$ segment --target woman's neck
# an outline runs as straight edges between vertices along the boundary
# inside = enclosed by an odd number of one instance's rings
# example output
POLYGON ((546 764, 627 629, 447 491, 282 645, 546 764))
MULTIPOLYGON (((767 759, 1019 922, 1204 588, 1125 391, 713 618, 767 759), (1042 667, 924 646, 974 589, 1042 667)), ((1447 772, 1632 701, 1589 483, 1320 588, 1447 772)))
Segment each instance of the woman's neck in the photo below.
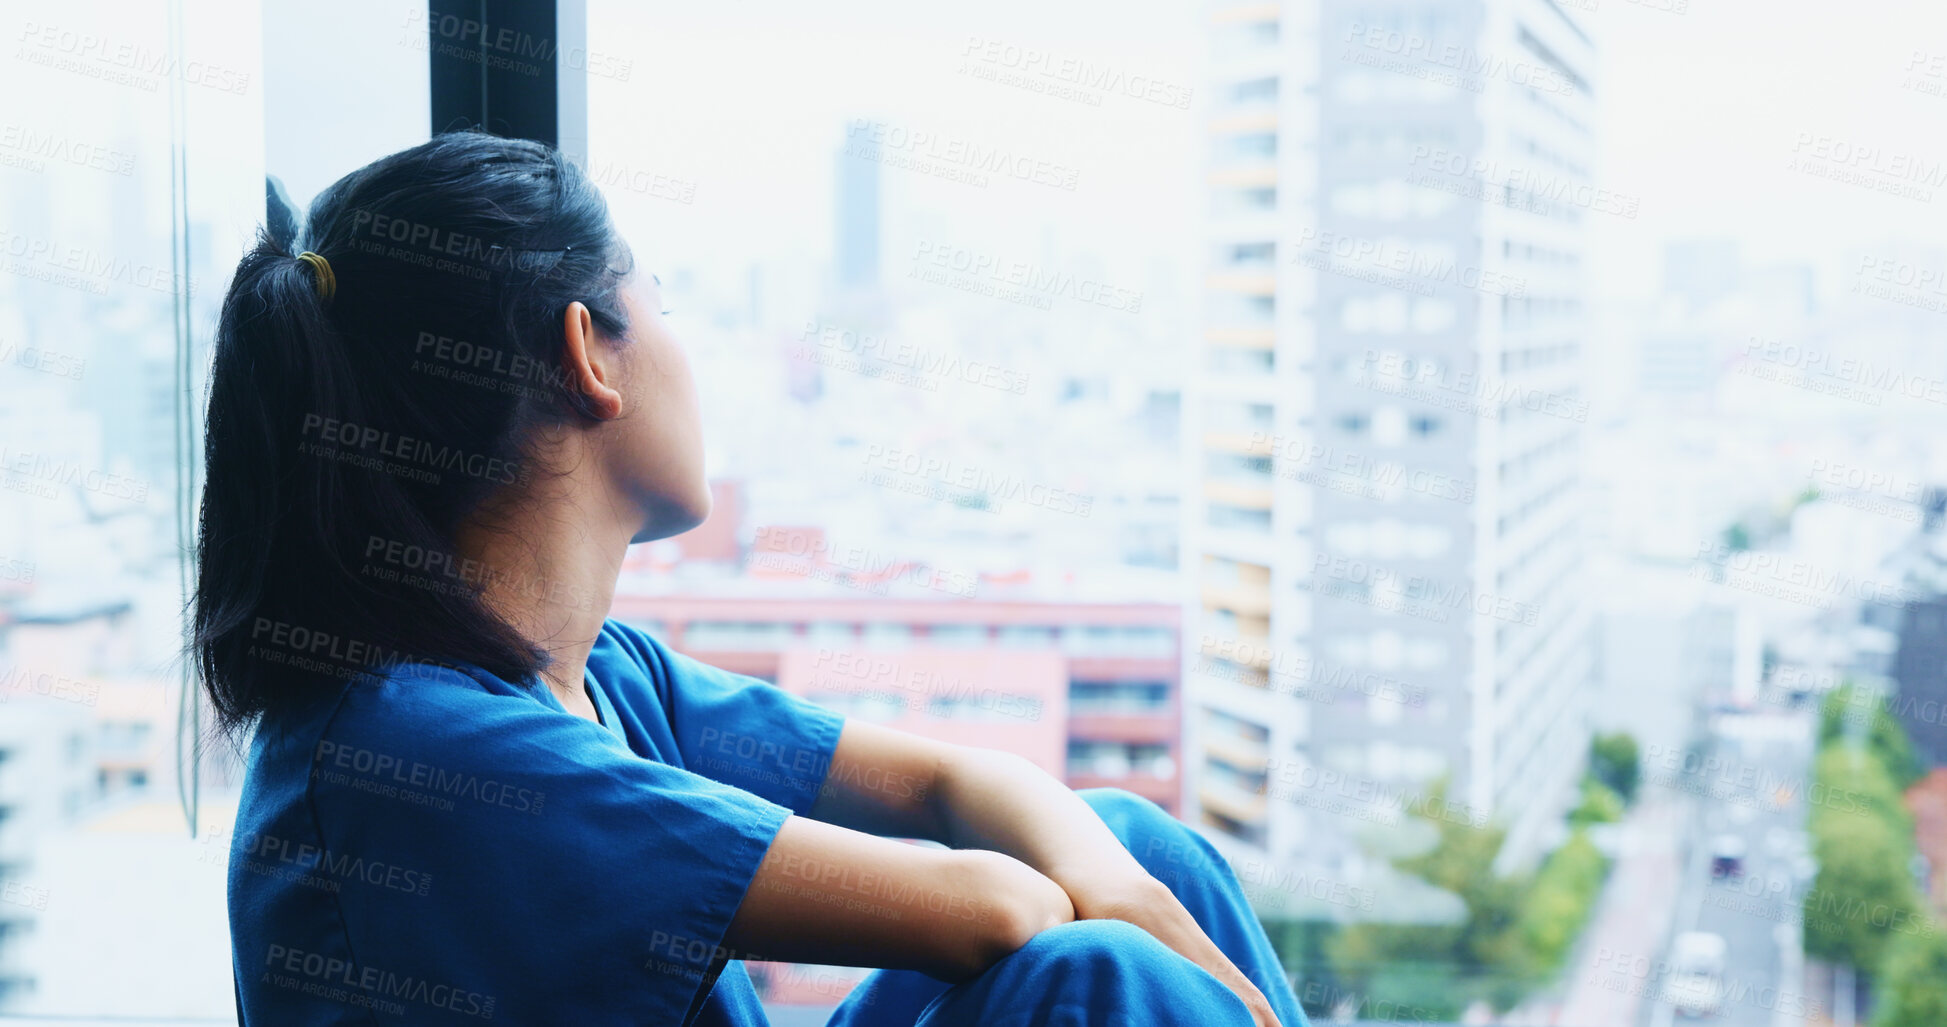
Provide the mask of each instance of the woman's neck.
POLYGON ((456 538, 457 555, 474 560, 483 568, 483 601, 528 640, 550 651, 555 659, 541 677, 570 710, 592 718, 593 709, 582 685, 588 655, 611 606, 618 576, 636 526, 610 515, 624 505, 575 485, 572 479, 555 479, 556 494, 509 497, 462 527, 456 538))

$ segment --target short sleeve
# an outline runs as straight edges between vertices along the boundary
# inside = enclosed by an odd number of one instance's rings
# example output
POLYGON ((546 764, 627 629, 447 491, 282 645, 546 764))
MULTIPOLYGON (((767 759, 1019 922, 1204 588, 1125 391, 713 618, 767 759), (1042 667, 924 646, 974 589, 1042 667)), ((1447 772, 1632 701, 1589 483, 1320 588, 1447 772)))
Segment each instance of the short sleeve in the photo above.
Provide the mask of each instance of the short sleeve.
POLYGON ((825 781, 843 725, 843 716, 760 679, 719 669, 672 650, 643 631, 615 621, 615 625, 645 657, 667 714, 682 764, 700 774, 758 795, 799 815, 807 815, 825 781))
POLYGON ((742 958, 723 949, 724 934, 789 810, 776 803, 684 769, 637 756, 601 726, 524 699, 446 687, 402 691, 394 686, 385 700, 350 701, 318 744, 312 787, 326 850, 372 856, 418 871, 430 882, 423 899, 372 888, 343 890, 348 923, 362 925, 353 950, 413 969, 459 975, 468 967, 504 966, 515 953, 534 973, 479 984, 481 993, 501 989, 501 1019, 513 1022, 575 1022, 572 1011, 592 1012, 593 996, 573 994, 574 982, 600 981, 641 1012, 642 1022, 680 1024, 693 996, 718 958, 742 958), (419 938, 421 945, 394 949, 399 938, 419 938), (452 929, 443 943, 428 936, 452 929))

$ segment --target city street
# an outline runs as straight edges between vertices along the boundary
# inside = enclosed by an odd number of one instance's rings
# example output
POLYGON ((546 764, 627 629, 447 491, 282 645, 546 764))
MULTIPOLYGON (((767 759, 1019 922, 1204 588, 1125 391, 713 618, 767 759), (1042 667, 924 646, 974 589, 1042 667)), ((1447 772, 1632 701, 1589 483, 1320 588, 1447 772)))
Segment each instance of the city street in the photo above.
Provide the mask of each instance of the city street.
POLYGON ((1615 953, 1647 953, 1656 951, 1668 935, 1669 920, 1683 876, 1680 841, 1690 808, 1689 803, 1662 789, 1646 790, 1621 826, 1622 850, 1617 854, 1606 889, 1564 982, 1565 993, 1556 1005, 1543 1004, 1535 1018, 1508 1021, 1544 1025, 1628 1025, 1638 1023, 1645 992, 1640 979, 1617 973, 1615 953))
POLYGON ((1715 716, 1706 751, 1677 761, 1677 769, 1648 768, 1654 786, 1672 788, 1691 799, 1683 885, 1670 938, 1652 965, 1641 1023, 1653 1027, 1693 1021, 1671 1001, 1671 941, 1684 931, 1708 932, 1724 938, 1721 1008, 1700 1021, 1732 1027, 1779 1027, 1803 1023, 1815 1012, 1804 992, 1800 931, 1800 906, 1808 881, 1803 851, 1814 721, 1810 712, 1715 716), (1741 872, 1712 878, 1712 854, 1740 852, 1741 872))

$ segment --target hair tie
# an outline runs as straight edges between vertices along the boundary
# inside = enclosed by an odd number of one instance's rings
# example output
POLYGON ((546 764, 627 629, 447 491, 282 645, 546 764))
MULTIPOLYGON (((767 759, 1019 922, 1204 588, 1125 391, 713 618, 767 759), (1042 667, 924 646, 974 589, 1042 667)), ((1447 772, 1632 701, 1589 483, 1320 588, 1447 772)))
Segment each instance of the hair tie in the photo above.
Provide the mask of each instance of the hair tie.
POLYGON ((335 295, 335 275, 327 259, 320 254, 307 250, 297 255, 296 260, 308 264, 312 269, 315 285, 320 299, 328 304, 335 295))

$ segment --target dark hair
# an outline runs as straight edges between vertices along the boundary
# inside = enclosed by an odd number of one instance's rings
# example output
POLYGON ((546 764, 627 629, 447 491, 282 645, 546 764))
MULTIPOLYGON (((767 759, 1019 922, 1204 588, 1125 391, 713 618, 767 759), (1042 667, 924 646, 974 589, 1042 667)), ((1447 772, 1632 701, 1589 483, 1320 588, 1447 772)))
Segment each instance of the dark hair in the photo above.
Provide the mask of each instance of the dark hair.
POLYGON ((455 529, 500 486, 536 476, 527 452, 537 428, 588 415, 585 396, 569 384, 561 362, 567 306, 580 300, 604 336, 621 341, 629 327, 620 292, 634 264, 613 228, 604 197, 577 166, 544 144, 469 131, 446 134, 374 162, 336 181, 313 201, 302 228, 276 211, 236 270, 217 327, 208 399, 191 650, 222 732, 236 739, 264 713, 360 673, 401 663, 467 663, 520 683, 549 664, 549 655, 492 612, 479 596, 485 575, 453 557, 455 529), (327 271, 295 256, 302 250, 323 256, 327 271))

